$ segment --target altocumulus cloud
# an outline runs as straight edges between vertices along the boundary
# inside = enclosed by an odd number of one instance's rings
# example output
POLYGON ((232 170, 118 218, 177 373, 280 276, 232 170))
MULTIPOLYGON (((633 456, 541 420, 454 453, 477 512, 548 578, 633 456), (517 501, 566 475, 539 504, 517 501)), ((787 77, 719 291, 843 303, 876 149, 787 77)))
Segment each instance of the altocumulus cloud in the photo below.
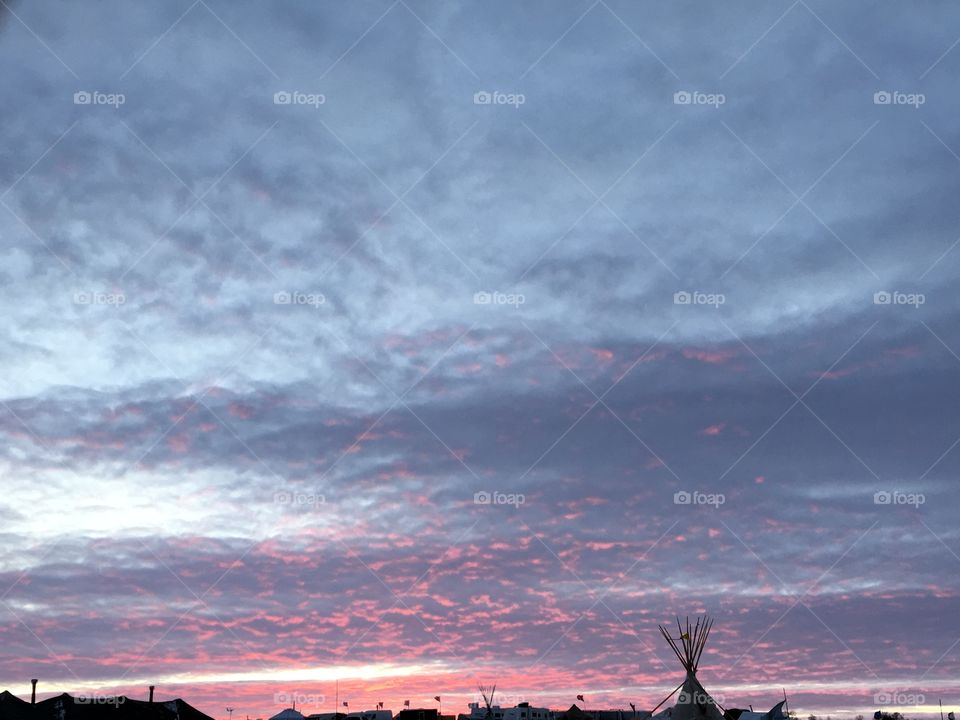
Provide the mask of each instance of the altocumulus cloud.
POLYGON ((0 79, 0 99, 10 112, 0 170, 0 293, 5 311, 1 423, 1 681, 14 688, 39 675, 62 688, 131 688, 157 677, 210 704, 235 696, 251 714, 270 711, 277 683, 328 685, 336 666, 345 693, 397 704, 413 692, 468 700, 472 673, 494 673, 526 699, 561 705, 586 687, 597 704, 657 703, 674 672, 654 628, 674 612, 708 610, 724 618, 703 674, 731 698, 772 703, 786 682, 801 708, 869 710, 874 691, 913 686, 928 696, 955 691, 956 655, 948 621, 957 614, 956 417, 960 338, 955 295, 958 179, 956 8, 947 3, 877 8, 860 3, 604 3, 453 4, 436 2, 252 5, 202 1, 147 8, 9 3, 0 16, 0 61, 23 70, 0 79))

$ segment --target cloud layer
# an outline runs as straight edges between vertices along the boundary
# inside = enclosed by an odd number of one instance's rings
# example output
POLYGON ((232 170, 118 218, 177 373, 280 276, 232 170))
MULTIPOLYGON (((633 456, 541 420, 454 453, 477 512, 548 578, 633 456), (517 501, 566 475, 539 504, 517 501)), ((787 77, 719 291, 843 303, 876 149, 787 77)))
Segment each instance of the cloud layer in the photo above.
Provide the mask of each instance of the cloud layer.
POLYGON ((868 713, 896 692, 923 695, 912 716, 957 696, 958 438, 960 319, 953 286, 959 267, 960 132, 956 131, 957 9, 945 2, 916 7, 817 2, 724 4, 625 2, 235 4, 202 0, 145 8, 8 2, 0 13, 0 62, 21 69, 0 79, 0 101, 9 109, 0 166, 0 295, 6 315, 0 386, 0 683, 22 693, 36 676, 44 689, 131 692, 153 683, 215 715, 224 704, 267 717, 297 695, 308 709, 428 702, 441 693, 445 711, 463 710, 478 681, 496 679, 506 698, 563 707, 584 692, 590 707, 655 706, 679 676, 655 627, 677 614, 714 613, 718 623, 700 674, 727 706, 772 706, 785 686, 799 712, 868 713))

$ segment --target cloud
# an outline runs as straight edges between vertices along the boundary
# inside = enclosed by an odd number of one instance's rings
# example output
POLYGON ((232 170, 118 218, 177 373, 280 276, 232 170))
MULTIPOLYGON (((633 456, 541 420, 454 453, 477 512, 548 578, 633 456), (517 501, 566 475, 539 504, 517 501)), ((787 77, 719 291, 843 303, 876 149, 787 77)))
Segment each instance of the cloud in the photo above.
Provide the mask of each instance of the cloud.
POLYGON ((737 705, 775 703, 786 681, 801 711, 869 710, 874 692, 893 686, 947 694, 956 675, 945 618, 956 616, 956 426, 959 339, 952 281, 957 268, 954 54, 955 9, 941 3, 924 16, 900 7, 642 5, 609 1, 591 6, 534 2, 499 8, 429 3, 243 6, 216 3, 137 9, 13 6, 2 17, 0 61, 24 70, 0 80, 0 101, 12 109, 0 171, 0 296, 6 316, 0 401, 0 514, 1 680, 15 689, 31 674, 62 690, 104 686, 137 693, 151 678, 205 707, 227 698, 245 713, 270 713, 280 690, 326 695, 333 666, 351 706, 443 694, 445 709, 470 700, 477 675, 500 677, 517 697, 561 707, 585 691, 593 706, 656 705, 674 674, 655 627, 678 613, 710 611, 720 619, 703 675, 737 705), (123 94, 123 103, 75 103, 76 92, 123 94))

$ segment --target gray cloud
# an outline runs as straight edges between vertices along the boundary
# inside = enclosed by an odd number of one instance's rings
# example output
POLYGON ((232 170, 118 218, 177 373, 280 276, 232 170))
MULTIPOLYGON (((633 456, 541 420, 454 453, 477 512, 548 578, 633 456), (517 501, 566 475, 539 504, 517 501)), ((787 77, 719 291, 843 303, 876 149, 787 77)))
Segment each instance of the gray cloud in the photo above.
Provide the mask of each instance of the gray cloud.
MULTIPOLYGON (((956 392, 960 347, 952 284, 957 268, 955 193, 958 174, 952 4, 904 7, 607 2, 591 5, 526 2, 515 7, 422 2, 257 6, 205 3, 133 8, 11 4, 0 25, 0 62, 23 70, 0 81, 0 100, 11 112, 0 162, 0 300, 4 305, 0 594, 7 588, 0 679, 13 684, 27 664, 50 676, 121 684, 191 663, 205 673, 315 666, 319 658, 371 664, 433 662, 458 673, 466 657, 559 699, 588 685, 610 706, 654 694, 666 670, 656 657, 656 621, 706 608, 724 619, 709 671, 733 688, 793 682, 803 709, 869 709, 869 686, 914 682, 939 693, 956 675, 946 619, 956 615, 956 392), (81 91, 124 94, 120 106, 74 103, 81 91), (476 92, 523 94, 523 104, 475 104, 476 92), (875 104, 876 92, 923 94, 923 104, 875 104), (520 506, 474 503, 476 492, 523 495, 520 506), (676 92, 722 94, 719 105, 674 102, 676 92), (275 92, 322 94, 324 102, 275 104, 275 92), (676 503, 682 492, 723 496, 720 506, 676 503)), ((270 705, 250 689, 250 713, 270 705)))

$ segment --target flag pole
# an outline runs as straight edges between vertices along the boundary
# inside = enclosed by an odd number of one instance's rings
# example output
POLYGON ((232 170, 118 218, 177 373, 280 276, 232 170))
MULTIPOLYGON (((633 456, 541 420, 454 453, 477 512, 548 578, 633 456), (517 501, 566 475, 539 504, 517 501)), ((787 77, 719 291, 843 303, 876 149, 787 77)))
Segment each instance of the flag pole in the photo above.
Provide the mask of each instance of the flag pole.
POLYGON ((942 700, 942 698, 940 698, 939 701, 940 708, 940 712, 941 720, 943 720, 942 700))

